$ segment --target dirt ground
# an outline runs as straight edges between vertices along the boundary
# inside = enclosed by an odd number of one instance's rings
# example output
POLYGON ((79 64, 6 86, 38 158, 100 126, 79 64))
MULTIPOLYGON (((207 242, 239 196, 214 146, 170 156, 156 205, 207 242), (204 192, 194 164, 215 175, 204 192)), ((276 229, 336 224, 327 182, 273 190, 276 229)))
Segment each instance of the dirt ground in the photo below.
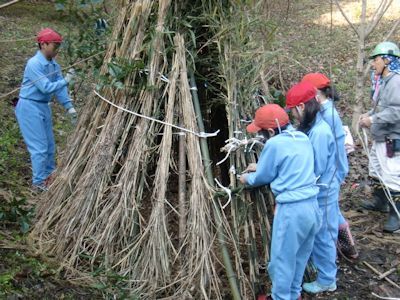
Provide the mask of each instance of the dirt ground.
MULTIPOLYGON (((372 270, 366 266, 365 261, 382 273, 393 268, 397 270, 387 277, 400 286, 400 235, 382 234, 382 227, 386 216, 381 213, 372 213, 358 209, 361 201, 371 196, 366 180, 367 174, 367 160, 359 144, 350 156, 350 173, 342 190, 341 209, 350 223, 361 257, 351 262, 339 257, 338 288, 336 292, 323 294, 317 297, 305 295, 304 299, 377 299, 372 293, 382 296, 400 297, 400 290, 384 280, 379 280, 372 270)), ((309 0, 291 4, 292 17, 284 21, 278 29, 275 46, 284 49, 281 56, 282 72, 286 87, 300 78, 307 71, 321 71, 332 75, 343 97, 338 106, 345 123, 349 123, 351 115, 351 100, 354 94, 353 87, 355 56, 355 39, 346 25, 336 25, 331 33, 326 25, 314 22, 329 12, 329 4, 314 0, 309 0), (332 55, 327 55, 327 50, 331 51, 332 55)), ((25 248, 25 236, 19 232, 19 228, 6 222, 0 222, 0 299, 102 299, 104 295, 100 287, 76 287, 63 279, 63 274, 58 269, 29 254, 25 248)), ((0 94, 6 93, 19 85, 26 60, 35 53, 36 45, 25 38, 32 37, 41 27, 51 26, 63 32, 71 25, 63 22, 51 3, 44 1, 23 1, 0 12, 0 46, 2 50, 0 58, 0 94), (24 41, 10 41, 24 39, 24 41)), ((28 156, 18 130, 11 103, 12 97, 0 100, 0 201, 12 201, 13 198, 30 200, 32 198, 29 187, 30 173, 28 156)), ((62 110, 55 108, 55 128, 57 142, 60 150, 71 129, 62 110)), ((392 25, 392 20, 385 20, 370 43, 376 42, 386 29, 392 25)), ((352 3, 349 1, 340 1, 344 3, 352 3)))

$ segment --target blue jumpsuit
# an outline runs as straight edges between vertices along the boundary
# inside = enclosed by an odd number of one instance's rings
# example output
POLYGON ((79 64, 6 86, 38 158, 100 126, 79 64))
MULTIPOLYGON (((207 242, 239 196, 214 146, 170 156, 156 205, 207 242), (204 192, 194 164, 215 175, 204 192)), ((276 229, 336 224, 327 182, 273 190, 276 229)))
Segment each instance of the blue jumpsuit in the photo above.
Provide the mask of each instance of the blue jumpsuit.
POLYGON ((28 60, 24 73, 22 87, 20 91, 19 100, 15 111, 19 127, 30 154, 32 164, 33 176, 33 185, 42 185, 47 177, 55 170, 55 145, 52 127, 52 117, 50 105, 53 95, 57 98, 58 102, 68 109, 73 107, 71 100, 68 94, 67 82, 63 79, 60 67, 54 59, 49 61, 45 57, 39 50, 35 56, 28 60))
POLYGON ((311 254, 315 236, 321 226, 321 214, 318 206, 317 195, 319 190, 315 183, 316 180, 313 167, 314 157, 311 143, 305 134, 291 129, 269 139, 265 145, 259 159, 256 172, 248 174, 246 178, 247 183, 252 186, 258 186, 270 184, 272 191, 276 197, 276 209, 273 224, 270 261, 268 270, 272 283, 272 296, 274 300, 294 300, 300 296, 302 280, 307 262, 311 254))
MULTIPOLYGON (((345 147, 345 137, 346 135, 344 131, 342 122, 338 113, 331 100, 327 100, 326 102, 321 105, 321 114, 324 120, 331 128, 333 134, 336 140, 337 154, 336 160, 337 166, 336 176, 340 183, 344 183, 343 182, 349 171, 348 159, 345 147)), ((339 225, 346 224, 348 223, 343 216, 339 208, 339 225)))
POLYGON ((340 186, 338 176, 336 176, 336 149, 335 140, 330 127, 322 118, 321 114, 318 113, 314 124, 308 133, 309 138, 313 146, 315 165, 314 163, 315 174, 318 179, 317 183, 320 187, 320 191, 318 195, 318 203, 323 215, 322 224, 321 228, 316 236, 312 253, 312 259, 318 270, 317 282, 324 286, 328 286, 336 282, 336 275, 337 271, 336 260, 336 243, 338 234, 339 222, 339 210, 338 201, 340 186))

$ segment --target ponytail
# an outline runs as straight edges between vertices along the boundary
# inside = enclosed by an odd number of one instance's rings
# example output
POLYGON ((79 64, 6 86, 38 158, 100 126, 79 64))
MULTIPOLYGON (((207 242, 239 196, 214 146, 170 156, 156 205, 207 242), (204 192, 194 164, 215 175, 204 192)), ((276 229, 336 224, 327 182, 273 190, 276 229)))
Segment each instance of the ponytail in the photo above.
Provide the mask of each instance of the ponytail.
POLYGON ((303 132, 303 133, 307 134, 314 124, 317 114, 320 110, 320 105, 318 101, 314 98, 313 99, 309 101, 304 104, 305 106, 302 119, 298 128, 298 130, 303 132))
POLYGON ((340 97, 335 88, 331 87, 332 86, 328 86, 320 89, 324 96, 333 100, 334 101, 339 101, 340 99, 340 97))

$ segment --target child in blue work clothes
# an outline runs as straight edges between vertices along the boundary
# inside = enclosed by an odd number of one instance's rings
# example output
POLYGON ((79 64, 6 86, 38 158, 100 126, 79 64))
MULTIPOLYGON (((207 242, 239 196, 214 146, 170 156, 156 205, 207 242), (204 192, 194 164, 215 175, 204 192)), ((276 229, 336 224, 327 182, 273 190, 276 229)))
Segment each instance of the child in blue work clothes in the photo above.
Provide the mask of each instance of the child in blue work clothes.
POLYGON ((279 106, 275 104, 267 104, 256 111, 254 121, 246 128, 250 133, 260 132, 268 138, 255 169, 251 170, 255 172, 242 175, 240 181, 251 186, 260 186, 269 184, 276 198, 276 209, 273 224, 271 247, 271 255, 268 270, 272 283, 272 294, 269 299, 280 300, 290 300, 301 299, 301 285, 306 265, 311 253, 315 237, 321 225, 321 214, 318 206, 317 195, 319 190, 315 183, 313 147, 305 134, 295 130, 290 125, 287 113, 279 106))
POLYGON ((323 119, 320 110, 320 105, 316 98, 316 88, 308 82, 301 82, 290 89, 287 94, 286 100, 287 109, 291 109, 292 115, 298 120, 299 124, 298 129, 308 135, 314 151, 314 164, 315 174, 320 190, 317 198, 319 206, 323 214, 322 225, 316 236, 312 253, 312 259, 318 271, 317 280, 313 282, 303 284, 303 290, 310 293, 317 293, 336 290, 336 275, 337 271, 336 260, 336 243, 338 234, 339 220, 339 209, 338 202, 340 183, 336 174, 336 149, 335 140, 330 127, 323 119))
MULTIPOLYGON (((309 82, 317 88, 316 100, 320 103, 321 108, 320 112, 325 122, 327 122, 331 129, 334 136, 337 150, 336 165, 337 169, 335 174, 339 182, 342 184, 348 174, 349 170, 347 155, 345 147, 345 133, 342 122, 336 109, 333 102, 339 100, 339 96, 330 84, 330 79, 321 73, 309 73, 303 77, 302 82, 309 82)), ((349 224, 345 219, 339 210, 339 221, 338 244, 341 253, 347 257, 354 259, 358 257, 358 252, 356 248, 354 239, 351 233, 349 224)))
POLYGON ((58 52, 62 39, 61 35, 49 28, 40 31, 37 36, 37 40, 39 48, 35 56, 29 59, 24 72, 22 85, 15 111, 19 127, 31 157, 33 177, 32 182, 35 190, 41 191, 45 191, 49 182, 50 176, 55 169, 55 145, 53 133, 51 109, 49 104, 54 96, 64 106, 74 123, 77 114, 68 93, 68 83, 72 80, 73 76, 72 72, 68 73, 64 79, 62 75, 60 67, 54 59, 58 52))

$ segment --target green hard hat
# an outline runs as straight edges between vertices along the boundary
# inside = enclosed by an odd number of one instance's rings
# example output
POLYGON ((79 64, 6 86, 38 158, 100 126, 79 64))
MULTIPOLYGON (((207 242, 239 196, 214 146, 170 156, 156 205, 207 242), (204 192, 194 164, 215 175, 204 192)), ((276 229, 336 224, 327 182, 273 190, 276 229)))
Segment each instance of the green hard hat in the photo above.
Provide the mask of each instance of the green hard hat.
POLYGON ((400 52, 399 48, 395 43, 391 42, 381 42, 376 46, 369 57, 369 58, 373 58, 379 55, 390 55, 398 57, 400 57, 400 52))

